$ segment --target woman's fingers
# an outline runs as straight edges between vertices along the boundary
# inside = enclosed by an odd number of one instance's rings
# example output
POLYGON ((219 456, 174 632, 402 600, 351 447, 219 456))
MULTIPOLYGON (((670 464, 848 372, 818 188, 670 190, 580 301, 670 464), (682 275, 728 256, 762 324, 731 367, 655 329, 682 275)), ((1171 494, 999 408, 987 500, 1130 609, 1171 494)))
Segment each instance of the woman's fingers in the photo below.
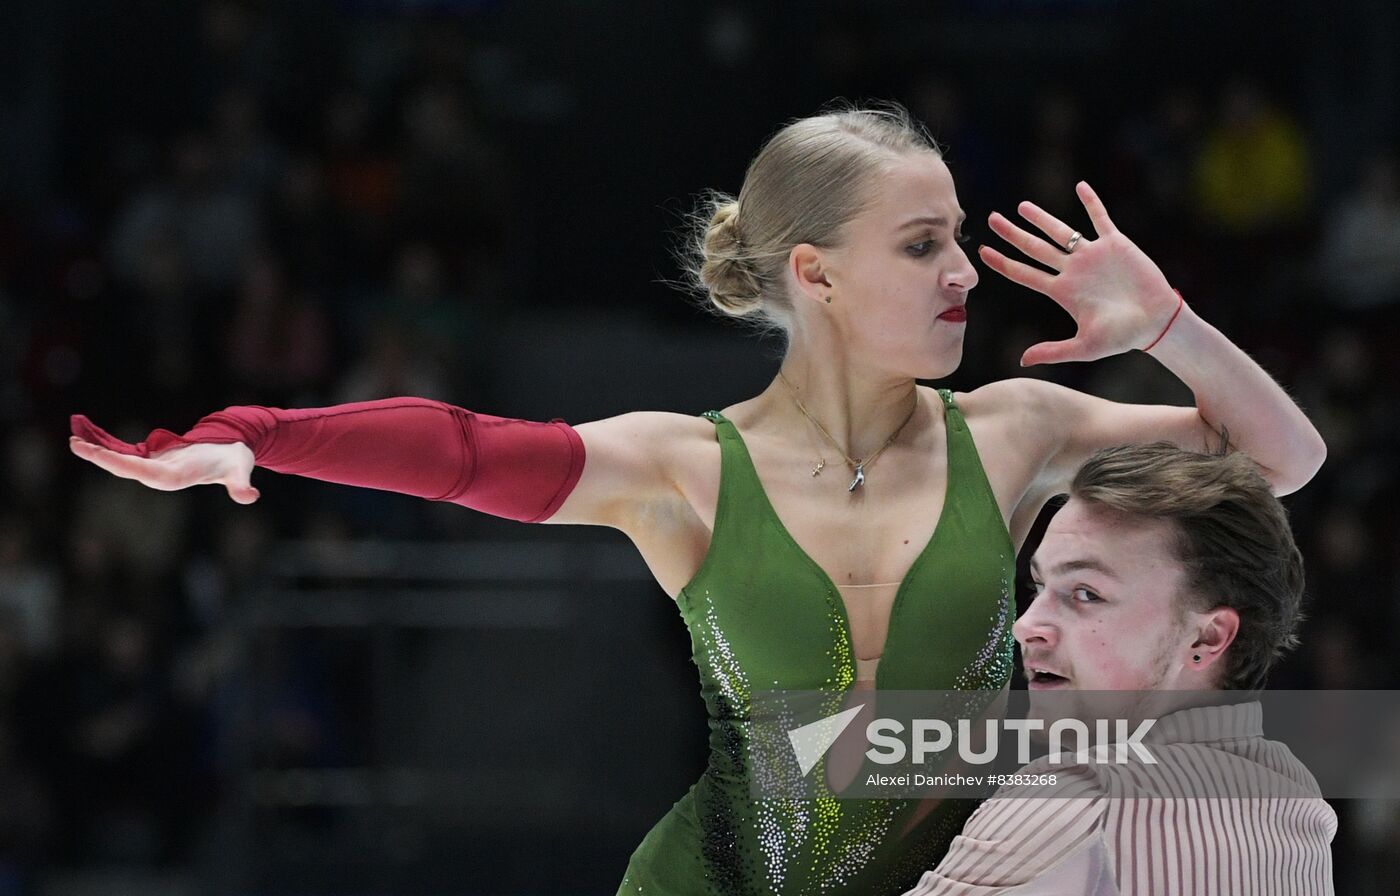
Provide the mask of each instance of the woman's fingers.
POLYGON ((177 487, 168 483, 168 474, 157 461, 132 455, 122 454, 73 436, 69 442, 72 453, 117 476, 138 481, 151 487, 168 490, 177 487))
POLYGON ((1034 236, 997 212, 993 212, 988 219, 991 229, 997 234, 1032 259, 1058 271, 1066 255, 1063 250, 1052 245, 1042 238, 1034 236))
POLYGON ((979 247, 979 257, 993 270, 1016 283, 1048 295, 1055 276, 1024 263, 1010 259, 995 249, 984 245, 979 247))
POLYGON ((94 423, 84 415, 70 415, 70 423, 72 435, 78 437, 91 444, 117 452, 128 454, 142 454, 138 446, 118 439, 94 423))
POLYGON ((1116 227, 1111 220, 1102 202, 1090 186, 1084 181, 1080 181, 1076 186, 1076 191, 1088 214, 1098 236, 1103 236, 1116 231, 1116 227))
MULTIPOLYGON (((1028 221, 1039 229, 1066 254, 1065 250, 1075 232, 1071 227, 1030 201, 1022 201, 1017 208, 1019 214, 1028 221)), ((1081 235, 1080 245, 1086 239, 1081 235)))
POLYGON ((1037 343, 1026 350, 1023 354, 1020 362, 1022 367, 1050 363, 1056 363, 1080 360, 1086 360, 1077 337, 1072 339, 1037 343))
MULTIPOLYGON (((258 490, 251 486, 251 480, 253 461, 251 452, 244 449, 232 463, 232 469, 222 480, 231 499, 240 504, 251 504, 258 500, 260 494, 258 490)), ((219 447, 236 453, 242 446, 231 445, 219 447)))
POLYGON ((164 491, 173 491, 203 484, 221 484, 233 500, 240 504, 252 504, 260 495, 252 486, 252 453, 238 445, 187 445, 166 449, 152 459, 125 451, 134 447, 109 435, 86 419, 80 421, 74 416, 74 429, 79 433, 99 435, 105 441, 112 442, 113 449, 91 441, 80 434, 69 438, 69 448, 74 454, 113 475, 135 480, 145 486, 164 491))
POLYGON ((258 500, 260 496, 258 490, 248 485, 227 484, 226 489, 231 499, 240 504, 251 504, 258 500))
MULTIPOLYGON (((1072 227, 1030 201, 1023 201, 1018 206, 1018 213, 1041 231, 1062 250, 1061 259, 1075 231, 1072 227)), ((1103 203, 1093 189, 1083 180, 1076 185, 1076 192, 1088 213, 1096 234, 1100 237, 1117 231, 1113 223, 1103 203)), ((1086 238, 1081 234, 1080 245, 1086 238)))

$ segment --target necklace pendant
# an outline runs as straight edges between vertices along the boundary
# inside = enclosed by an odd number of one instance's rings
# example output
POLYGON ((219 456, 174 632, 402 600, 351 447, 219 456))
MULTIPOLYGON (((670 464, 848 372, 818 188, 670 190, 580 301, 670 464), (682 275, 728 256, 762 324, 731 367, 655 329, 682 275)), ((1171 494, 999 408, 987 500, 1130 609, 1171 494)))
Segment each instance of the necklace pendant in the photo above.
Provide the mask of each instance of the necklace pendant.
POLYGON ((812 477, 816 477, 820 475, 825 466, 826 462, 823 457, 813 468, 811 474, 812 477))
POLYGON ((858 464, 855 468, 855 475, 848 487, 848 492, 853 492, 865 482, 865 475, 863 471, 863 464, 858 464))

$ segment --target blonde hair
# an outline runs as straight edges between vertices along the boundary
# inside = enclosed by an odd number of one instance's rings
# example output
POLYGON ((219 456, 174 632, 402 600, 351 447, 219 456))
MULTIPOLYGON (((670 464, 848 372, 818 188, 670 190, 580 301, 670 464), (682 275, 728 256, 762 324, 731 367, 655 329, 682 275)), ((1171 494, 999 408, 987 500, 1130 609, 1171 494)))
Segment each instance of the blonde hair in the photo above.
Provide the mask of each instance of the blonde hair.
POLYGON ((1243 454, 1204 454, 1186 451, 1164 442, 1106 449, 1095 454, 1075 475, 1069 490, 1071 497, 1126 513, 1169 521, 1178 532, 1174 552, 1185 568, 1186 608, 1203 611, 1222 606, 1234 608, 1240 616, 1239 630, 1227 652, 1219 686, 1226 689, 1260 688, 1275 659, 1296 645, 1304 583, 1303 560, 1292 535, 1286 511, 1253 461, 1243 454))
POLYGON ((929 152, 941 159, 941 149, 903 107, 893 102, 865 107, 841 105, 811 117, 794 120, 773 135, 750 163, 737 199, 721 192, 709 193, 695 213, 683 260, 692 285, 712 311, 753 322, 761 329, 791 333, 794 305, 783 286, 783 272, 792 247, 805 243, 824 248, 839 245, 842 228, 873 199, 872 180, 892 162, 908 152, 929 152))

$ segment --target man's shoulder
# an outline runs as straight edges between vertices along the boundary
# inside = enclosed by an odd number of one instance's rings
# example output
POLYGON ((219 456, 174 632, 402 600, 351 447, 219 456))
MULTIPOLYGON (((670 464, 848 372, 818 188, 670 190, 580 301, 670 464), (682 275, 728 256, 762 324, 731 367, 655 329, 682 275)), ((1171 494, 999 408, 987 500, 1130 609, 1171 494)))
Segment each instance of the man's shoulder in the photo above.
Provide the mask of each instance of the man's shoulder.
POLYGON ((1044 814, 1048 819, 1060 816, 1065 808, 1073 806, 1076 814, 1102 818, 1106 798, 1111 794, 1109 784, 1096 766, 1073 754, 1065 753, 1041 757, 1004 778, 997 790, 979 809, 972 820, 984 815, 983 822, 1009 814, 1024 818, 1031 814, 1044 814))
POLYGON ((1107 795, 1107 783, 1101 773, 1100 764, 1093 761, 1087 751, 1075 752, 1066 751, 1044 755, 1022 767, 1013 778, 1031 778, 1043 783, 1047 781, 1053 786, 1077 795, 1090 796, 1107 795))

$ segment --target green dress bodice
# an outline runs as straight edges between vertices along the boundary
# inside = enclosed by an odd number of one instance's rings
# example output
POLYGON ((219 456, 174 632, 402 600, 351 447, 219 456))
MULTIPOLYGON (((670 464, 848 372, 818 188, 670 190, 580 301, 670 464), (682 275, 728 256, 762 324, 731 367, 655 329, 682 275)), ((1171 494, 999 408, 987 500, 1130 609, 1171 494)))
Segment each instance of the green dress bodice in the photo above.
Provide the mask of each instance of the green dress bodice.
MULTIPOLYGON (((831 578, 798 546, 771 506, 738 430, 718 412, 708 412, 721 446, 721 479, 711 544, 701 567, 676 600, 689 632, 709 721, 709 760, 702 777, 650 832, 631 858, 619 894, 733 894, 902 893, 938 862, 976 803, 946 800, 902 836, 919 803, 908 799, 839 799, 827 792, 812 799, 756 799, 750 792, 754 771, 749 760, 750 696, 772 690, 829 692, 835 708, 855 682, 855 661, 845 605, 831 578)), ((934 532, 898 587, 876 676, 876 690, 1000 690, 1008 681, 1012 665, 1014 548, 968 429, 949 392, 941 389, 947 433, 947 482, 944 506, 934 532)))

